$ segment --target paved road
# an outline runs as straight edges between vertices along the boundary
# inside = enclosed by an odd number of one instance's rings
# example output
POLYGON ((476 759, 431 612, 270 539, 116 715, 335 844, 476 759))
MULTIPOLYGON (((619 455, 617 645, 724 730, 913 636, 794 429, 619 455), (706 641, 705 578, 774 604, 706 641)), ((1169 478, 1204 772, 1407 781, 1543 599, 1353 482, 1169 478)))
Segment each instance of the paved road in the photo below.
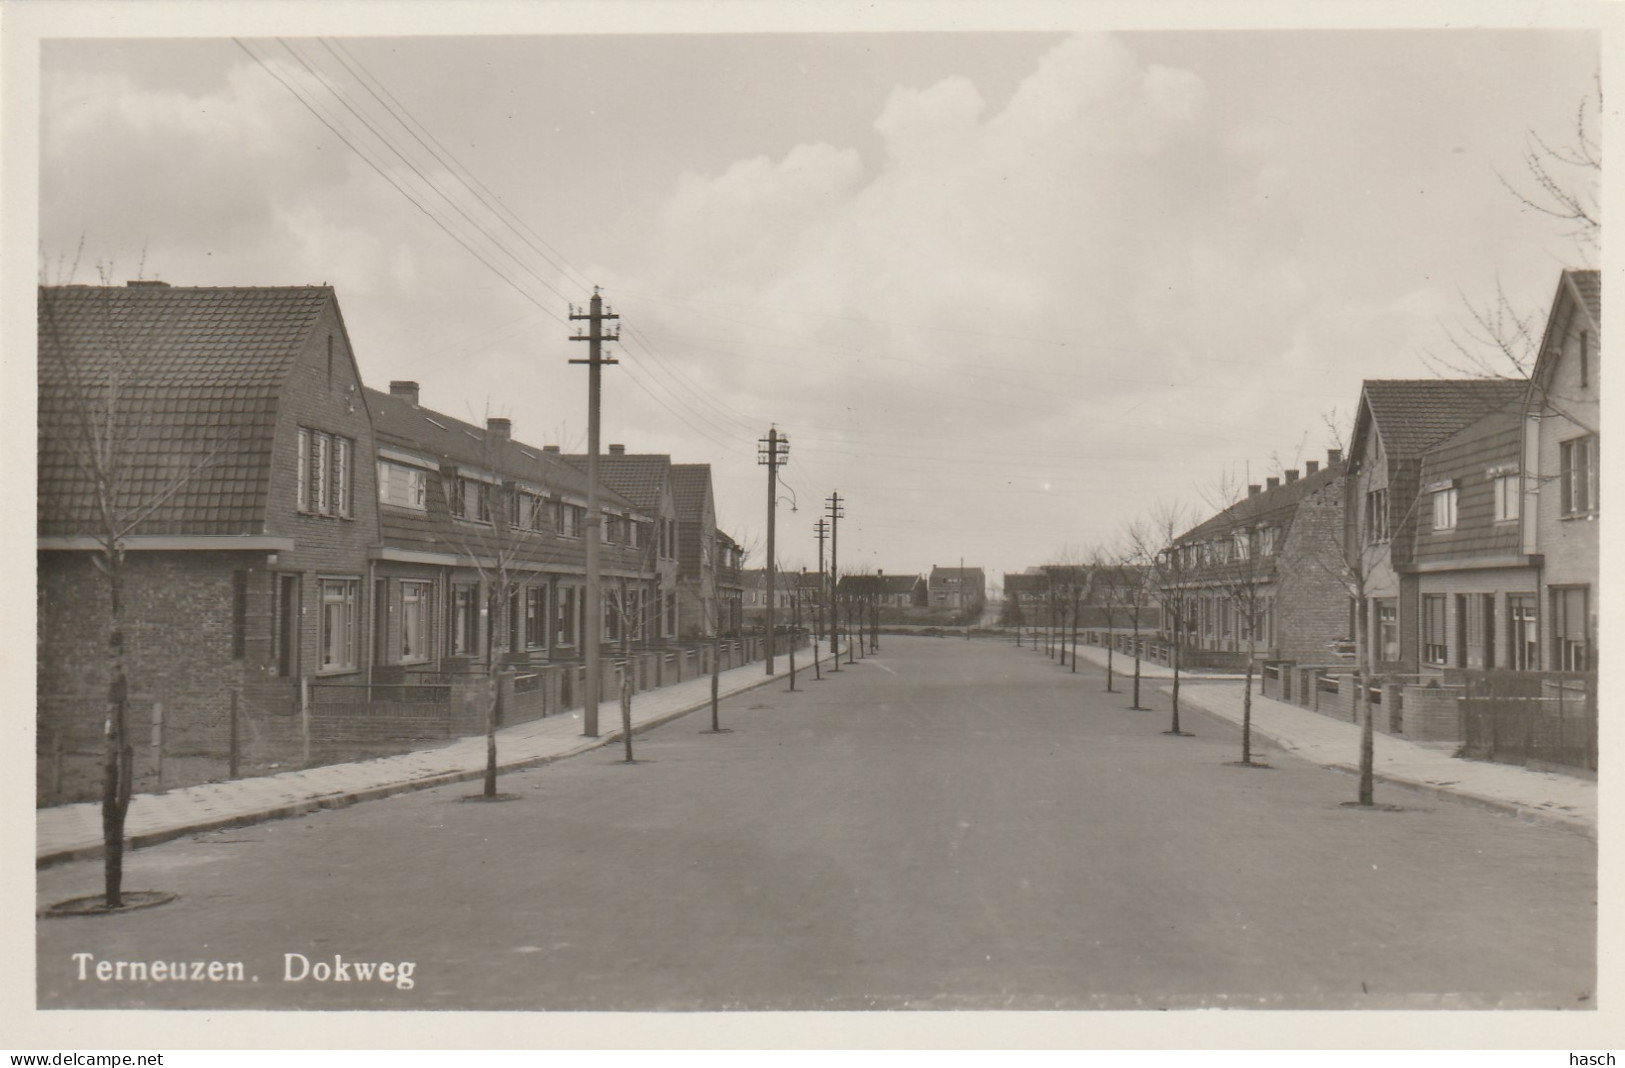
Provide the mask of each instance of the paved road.
MULTIPOLYGON (((471 786, 448 787, 154 847, 130 855, 128 887, 178 891, 177 903, 121 917, 41 921, 37 933, 41 1006, 554 1009, 774 1009, 1532 1006, 1587 1009, 1595 975, 1595 850, 1582 836, 1431 798, 1398 798, 1402 811, 1350 810, 1350 778, 1275 754, 1275 770, 1235 769, 1235 729, 1193 711, 1184 717, 1195 738, 1165 737, 1166 711, 1132 713, 1087 664, 1074 676, 1040 654, 990 642, 885 637, 883 652, 793 694, 763 688, 723 706, 730 735, 705 735, 706 715, 685 717, 639 739, 637 767, 605 749, 504 780, 512 803, 463 802, 471 786), (99 962, 242 961, 244 981, 98 981, 99 962), (414 962, 411 986, 355 978, 354 962, 414 962), (343 958, 349 981, 285 981, 289 953, 295 969, 343 958)), ((39 872, 41 904, 96 890, 100 868, 90 861, 39 872)))

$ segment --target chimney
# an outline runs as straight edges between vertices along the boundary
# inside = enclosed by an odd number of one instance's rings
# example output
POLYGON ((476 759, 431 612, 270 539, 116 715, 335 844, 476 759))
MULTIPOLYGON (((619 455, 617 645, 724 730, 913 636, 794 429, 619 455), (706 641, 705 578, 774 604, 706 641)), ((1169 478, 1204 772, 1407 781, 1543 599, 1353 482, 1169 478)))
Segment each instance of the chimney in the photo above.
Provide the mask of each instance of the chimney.
POLYGON ((1306 477, 1316 474, 1319 468, 1318 460, 1306 460, 1304 473, 1306 477))
POLYGON ((1342 449, 1328 449, 1327 456, 1327 465, 1332 466, 1341 462, 1342 458, 1342 449))
POLYGON ((420 386, 418 382, 406 380, 392 380, 390 384, 389 391, 391 396, 401 397, 405 399, 414 407, 419 407, 420 386))
POLYGON ((1253 497, 1259 495, 1262 491, 1261 485, 1257 484, 1249 484, 1248 489, 1248 497, 1253 497))
POLYGON ((1295 482, 1299 478, 1299 473, 1297 469, 1289 469, 1284 472, 1285 478, 1285 482, 1288 484, 1295 482))
POLYGON ((560 446, 556 444, 544 445, 541 450, 545 454, 560 454, 560 446))
POLYGON ((503 417, 487 417, 487 429, 488 437, 504 443, 511 439, 511 420, 503 417))
POLYGON ((625 455, 626 450, 624 444, 610 444, 608 447, 608 451, 610 455, 625 455))
POLYGON ((1267 479, 1267 489, 1272 491, 1280 487, 1280 479, 1275 476, 1269 476, 1267 479))

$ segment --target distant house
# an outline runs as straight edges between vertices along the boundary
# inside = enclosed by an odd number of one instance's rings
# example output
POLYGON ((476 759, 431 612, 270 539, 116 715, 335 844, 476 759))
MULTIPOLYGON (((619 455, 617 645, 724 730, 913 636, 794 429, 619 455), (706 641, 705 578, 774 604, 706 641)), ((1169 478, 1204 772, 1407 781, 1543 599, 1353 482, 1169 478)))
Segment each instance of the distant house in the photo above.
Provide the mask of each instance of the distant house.
POLYGON ((1006 624, 1033 627, 1049 626, 1052 617, 1051 588, 1048 574, 1039 566, 1020 573, 1004 573, 1005 606, 1001 618, 1006 624))
POLYGON ((958 611, 980 610, 985 602, 985 575, 982 569, 958 567, 946 568, 933 565, 928 580, 929 606, 933 608, 946 608, 958 611))
POLYGON ((706 464, 673 464, 671 470, 678 521, 678 565, 677 632, 680 639, 691 640, 713 636, 719 623, 724 623, 718 611, 718 547, 715 503, 710 466, 706 464))
MULTIPOLYGON (((677 638, 679 586, 679 520, 671 457, 665 454, 628 454, 622 444, 611 444, 599 460, 599 473, 602 486, 620 495, 653 521, 652 539, 644 549, 646 561, 657 574, 657 589, 653 594, 651 627, 653 633, 666 640, 677 638)), ((562 454, 559 458, 576 470, 584 481, 589 459, 585 454, 562 454)), ((558 455, 558 446, 544 446, 543 452, 558 455)))
MULTIPOLYGON (((1188 658, 1188 662, 1243 663, 1250 648, 1262 659, 1283 659, 1309 663, 1329 663, 1349 636, 1348 594, 1333 559, 1316 559, 1320 552, 1335 557, 1343 524, 1344 482, 1348 466, 1339 450, 1329 450, 1324 468, 1315 460, 1248 488, 1248 495, 1175 539, 1174 551, 1181 555, 1178 567, 1165 569, 1165 578, 1179 582, 1182 596, 1164 598, 1182 605, 1186 616, 1179 634, 1187 649, 1209 655, 1188 658)), ((1163 636, 1172 638, 1172 621, 1164 621, 1163 636)))

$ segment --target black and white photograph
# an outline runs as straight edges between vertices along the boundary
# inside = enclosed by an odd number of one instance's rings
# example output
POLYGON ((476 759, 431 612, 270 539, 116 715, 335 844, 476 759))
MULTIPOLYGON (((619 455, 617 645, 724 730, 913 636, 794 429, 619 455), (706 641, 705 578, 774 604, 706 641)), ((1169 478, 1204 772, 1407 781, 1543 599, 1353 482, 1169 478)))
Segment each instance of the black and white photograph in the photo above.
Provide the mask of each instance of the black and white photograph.
POLYGON ((145 4, 11 2, 6 20, 6 396, 12 517, 10 666, 32 665, 33 720, 19 685, 7 766, 9 1004, 19 1038, 60 1048, 183 1047, 598 1045, 1539 1048, 1587 1053, 1620 1045, 1618 923, 1600 864, 1602 710, 1619 705, 1600 644, 1619 599, 1602 538, 1603 455, 1604 131, 1619 129, 1610 47, 1625 24, 1615 3, 1336 7, 1330 22, 1303 5, 145 4))

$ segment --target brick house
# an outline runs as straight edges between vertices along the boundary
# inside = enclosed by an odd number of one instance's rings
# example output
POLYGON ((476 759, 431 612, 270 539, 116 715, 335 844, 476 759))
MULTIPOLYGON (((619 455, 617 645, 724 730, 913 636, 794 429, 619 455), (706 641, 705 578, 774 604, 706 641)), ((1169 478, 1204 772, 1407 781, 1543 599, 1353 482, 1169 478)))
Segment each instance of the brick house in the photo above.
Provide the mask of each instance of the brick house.
POLYGON ((1034 567, 1019 573, 1004 573, 1005 606, 1001 613, 1001 619, 1010 625, 1019 625, 1029 627, 1041 627, 1049 625, 1051 614, 1049 577, 1042 567, 1034 567))
MULTIPOLYGON (((1527 551, 1523 527, 1534 522, 1523 511, 1522 412, 1512 409, 1491 413, 1431 447, 1422 456, 1419 475, 1420 503, 1410 564, 1402 565, 1401 575, 1415 577, 1420 648, 1416 652, 1420 673, 1437 675, 1449 669, 1537 668, 1539 635, 1532 620, 1538 576, 1537 557, 1527 551)), ((1398 631, 1385 623, 1386 630, 1373 632, 1383 661, 1398 660, 1398 631)))
POLYGON ((224 750, 232 695, 245 687, 291 685, 298 676, 359 677, 365 669, 369 611, 364 582, 378 530, 372 422, 336 296, 329 286, 227 288, 175 287, 159 282, 132 282, 127 287, 47 286, 39 290, 38 703, 41 737, 99 729, 105 691, 107 585, 93 561, 99 524, 94 486, 74 460, 87 415, 105 404, 111 382, 119 381, 120 424, 131 429, 116 451, 126 473, 116 505, 132 519, 122 537, 128 676, 133 693, 162 704, 167 747, 174 752, 224 750))
MULTIPOLYGON (((1163 570, 1179 584, 1186 619, 1181 631, 1189 663, 1241 666, 1253 641, 1259 659, 1319 663, 1332 662, 1350 635, 1347 591, 1333 566, 1319 558, 1323 547, 1335 547, 1341 527, 1347 463, 1336 449, 1328 451, 1326 466, 1308 460, 1301 475, 1297 468, 1248 487, 1247 496, 1175 539, 1180 566, 1163 570)), ((1163 625, 1163 637, 1171 638, 1172 624, 1163 625)))
POLYGON ((958 567, 946 568, 933 565, 927 583, 930 607, 951 609, 957 611, 980 611, 985 602, 985 575, 982 569, 958 567))
POLYGON ((1598 668, 1596 638, 1600 589, 1599 456, 1601 351, 1601 280, 1596 270, 1566 270, 1561 275, 1532 376, 1525 411, 1525 463, 1536 475, 1526 481, 1525 510, 1534 517, 1527 531, 1539 560, 1540 663, 1545 670, 1594 671, 1598 668))
POLYGON ((678 561, 677 634, 681 641, 712 637, 720 619, 718 613, 718 544, 715 505, 710 466, 706 464, 674 464, 671 469, 679 532, 678 561))
MULTIPOLYGON (((678 560, 679 522, 670 456, 665 454, 628 454, 622 444, 609 444, 607 453, 599 457, 599 474, 604 487, 621 495, 656 523, 650 556, 657 578, 656 604, 659 618, 654 621, 652 633, 664 640, 673 640, 677 637, 679 564, 678 560)), ((570 454, 560 457, 584 477, 588 462, 586 454, 570 454)), ((544 452, 557 456, 557 446, 545 446, 544 452)))
MULTIPOLYGON (((1367 603, 1368 669, 1378 674, 1418 674, 1422 656, 1420 573, 1415 569, 1418 523, 1424 508, 1433 508, 1434 494, 1423 492, 1422 462, 1430 449, 1474 424, 1498 414, 1521 411, 1528 384, 1518 380, 1367 380, 1363 385, 1351 439, 1340 557, 1363 573, 1367 603)), ((1478 446, 1461 443, 1469 451, 1478 446)))
MULTIPOLYGON (((514 440, 509 419, 491 417, 483 428, 421 406, 417 383, 396 381, 388 393, 366 390, 376 432, 380 545, 374 550, 371 589, 376 609, 371 648, 377 665, 429 670, 473 666, 492 656, 508 663, 579 659, 584 654, 586 477, 556 454, 514 440), (494 603, 499 589, 507 586, 507 603, 494 603)), ((659 541, 655 517, 606 487, 601 490, 604 648, 658 644, 659 541)))

